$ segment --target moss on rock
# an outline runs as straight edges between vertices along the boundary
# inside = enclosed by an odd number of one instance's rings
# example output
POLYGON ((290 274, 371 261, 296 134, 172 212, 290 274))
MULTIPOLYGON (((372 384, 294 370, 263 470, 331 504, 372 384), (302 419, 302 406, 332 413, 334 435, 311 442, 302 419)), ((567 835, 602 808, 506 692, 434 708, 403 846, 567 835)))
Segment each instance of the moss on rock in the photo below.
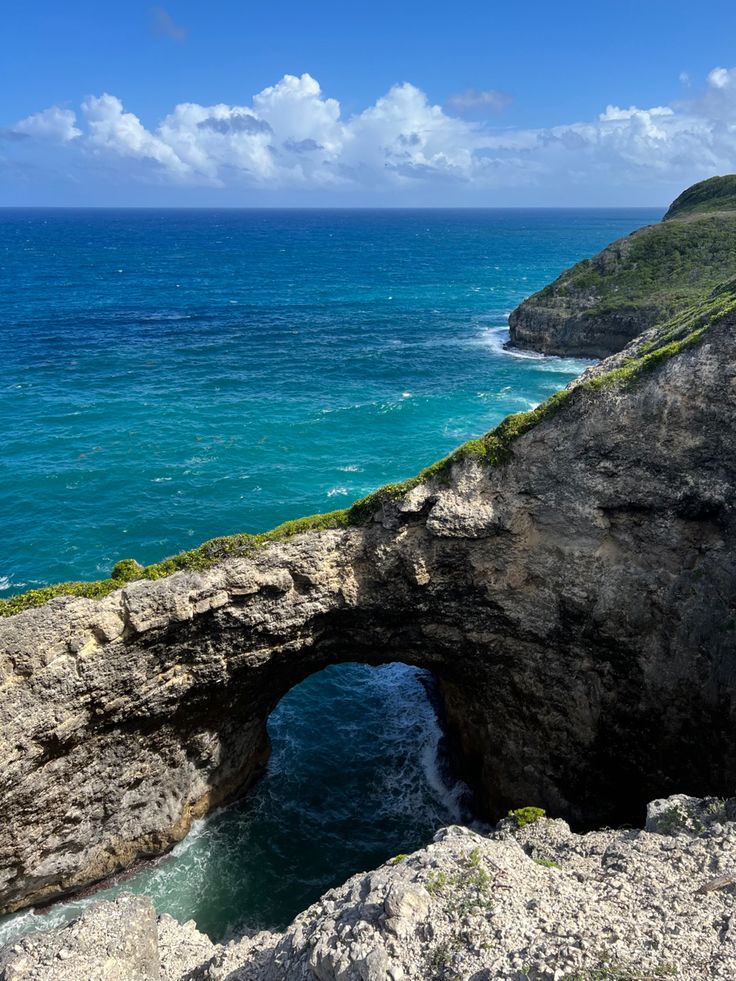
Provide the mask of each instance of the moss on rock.
POLYGON ((508 817, 515 821, 517 828, 521 829, 540 820, 546 816, 546 811, 538 807, 529 806, 509 811, 508 817))

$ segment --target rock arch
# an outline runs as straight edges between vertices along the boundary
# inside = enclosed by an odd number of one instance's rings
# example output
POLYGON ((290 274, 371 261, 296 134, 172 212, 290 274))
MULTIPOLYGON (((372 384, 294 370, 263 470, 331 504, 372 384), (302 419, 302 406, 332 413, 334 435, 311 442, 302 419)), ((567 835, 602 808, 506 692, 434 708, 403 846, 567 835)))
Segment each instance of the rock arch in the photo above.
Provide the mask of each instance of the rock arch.
POLYGON ((265 719, 283 694, 310 673, 340 660, 403 661, 433 670, 483 808, 492 817, 510 806, 535 804, 578 822, 631 820, 648 799, 676 791, 727 795, 736 776, 733 739, 736 566, 734 507, 736 480, 736 364, 732 316, 712 327, 705 339, 626 384, 580 390, 561 410, 520 437, 505 463, 491 468, 471 455, 458 457, 449 474, 429 478, 378 509, 368 525, 311 532, 221 562, 205 572, 181 572, 161 580, 134 582, 100 600, 61 598, 0 622, 0 907, 6 911, 65 893, 166 849, 185 833, 194 817, 243 792, 257 776, 267 753, 265 719))

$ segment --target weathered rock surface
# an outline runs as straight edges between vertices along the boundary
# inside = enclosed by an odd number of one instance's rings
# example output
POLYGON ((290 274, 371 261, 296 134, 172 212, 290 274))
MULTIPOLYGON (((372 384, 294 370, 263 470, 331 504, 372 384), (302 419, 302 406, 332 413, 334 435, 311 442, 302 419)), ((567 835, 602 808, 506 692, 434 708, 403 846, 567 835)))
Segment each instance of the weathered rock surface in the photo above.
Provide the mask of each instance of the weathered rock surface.
POLYGON ((156 913, 149 900, 125 894, 114 903, 104 903, 90 908, 66 928, 41 933, 0 949, 0 977, 5 981, 160 981, 161 975, 156 913))
POLYGON ((590 978, 623 981, 672 977, 685 981, 731 981, 736 975, 736 848, 735 801, 678 797, 652 804, 649 813, 668 813, 666 833, 603 830, 576 836, 564 821, 542 819, 519 830, 514 819, 503 820, 488 837, 458 826, 441 830, 431 845, 408 856, 402 856, 325 894, 282 934, 262 933, 222 946, 212 945, 191 923, 181 926, 169 917, 160 918, 157 932, 151 904, 129 897, 94 907, 71 927, 28 938, 0 952, 0 981, 61 981, 99 978, 134 981, 418 981, 426 979, 457 979, 523 981, 579 981, 590 978), (114 961, 117 973, 94 973, 110 943, 111 929, 121 930, 121 953, 114 961), (129 936, 141 939, 140 956, 126 960, 129 936), (691 828, 691 816, 697 815, 698 830, 691 828))
POLYGON ((587 826, 635 819, 647 800, 677 791, 728 796, 736 780, 734 731, 736 611, 736 338, 734 313, 714 323, 704 338, 625 385, 575 390, 562 408, 515 441, 507 460, 491 468, 470 455, 457 459, 448 477, 430 478, 381 508, 367 526, 310 533, 225 561, 202 573, 183 572, 158 581, 136 581, 100 600, 62 598, 0 622, 0 903, 5 912, 68 892, 167 848, 185 834, 193 818, 245 790, 267 757, 267 715, 290 687, 329 663, 406 661, 435 671, 483 813, 496 818, 508 808, 532 803, 587 826))
POLYGON ((558 279, 520 304, 509 316, 510 346, 554 355, 602 358, 622 350, 629 341, 707 294, 714 286, 736 274, 736 177, 732 175, 703 181, 686 190, 672 205, 662 223, 642 228, 610 245, 593 257, 565 271, 558 279))

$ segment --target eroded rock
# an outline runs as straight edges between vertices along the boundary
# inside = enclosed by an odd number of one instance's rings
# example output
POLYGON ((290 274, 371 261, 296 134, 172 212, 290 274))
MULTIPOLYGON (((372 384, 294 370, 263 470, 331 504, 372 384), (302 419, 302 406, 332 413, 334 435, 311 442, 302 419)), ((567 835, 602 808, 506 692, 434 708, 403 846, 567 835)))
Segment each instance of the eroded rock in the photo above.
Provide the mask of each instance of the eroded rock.
MULTIPOLYGON (((637 830, 603 830, 577 836, 564 821, 541 818, 519 829, 515 821, 503 821, 488 835, 457 826, 441 830, 432 844, 410 855, 401 856, 328 892, 280 934, 261 932, 223 946, 213 945, 189 923, 181 926, 169 917, 159 919, 157 949, 153 911, 147 901, 128 897, 92 908, 73 926, 35 936, 0 951, 0 981, 108 981, 142 981, 158 977, 163 981, 431 981, 450 978, 478 981, 570 981, 597 977, 635 981, 642 978, 676 978, 680 981, 732 981, 736 974, 736 876, 736 825, 729 819, 674 836, 637 830), (113 973, 95 974, 110 949, 114 952, 113 973), (130 954, 130 940, 142 938, 142 950, 130 954), (120 930, 120 953, 110 938, 120 930)), ((651 812, 686 806, 694 813, 714 814, 717 802, 723 815, 735 814, 736 802, 674 797, 651 806, 651 812)))

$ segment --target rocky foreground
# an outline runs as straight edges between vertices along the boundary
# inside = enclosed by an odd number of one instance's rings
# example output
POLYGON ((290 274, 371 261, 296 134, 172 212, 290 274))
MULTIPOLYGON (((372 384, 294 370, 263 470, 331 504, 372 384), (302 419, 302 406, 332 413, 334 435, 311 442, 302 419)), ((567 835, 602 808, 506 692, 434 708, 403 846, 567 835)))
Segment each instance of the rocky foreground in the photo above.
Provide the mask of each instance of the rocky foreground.
POLYGON ((224 946, 212 944, 191 922, 181 925, 168 916, 157 918, 148 899, 125 895, 113 903, 99 903, 66 928, 32 936, 0 950, 0 981, 410 981, 414 979, 462 979, 466 981, 645 981, 667 977, 691 981, 736 978, 736 801, 674 797, 648 805, 647 830, 603 830, 575 835, 564 821, 539 818, 533 808, 520 811, 485 836, 463 827, 443 828, 429 846, 407 856, 397 856, 373 872, 356 876, 325 895, 281 933, 261 932, 224 946))

